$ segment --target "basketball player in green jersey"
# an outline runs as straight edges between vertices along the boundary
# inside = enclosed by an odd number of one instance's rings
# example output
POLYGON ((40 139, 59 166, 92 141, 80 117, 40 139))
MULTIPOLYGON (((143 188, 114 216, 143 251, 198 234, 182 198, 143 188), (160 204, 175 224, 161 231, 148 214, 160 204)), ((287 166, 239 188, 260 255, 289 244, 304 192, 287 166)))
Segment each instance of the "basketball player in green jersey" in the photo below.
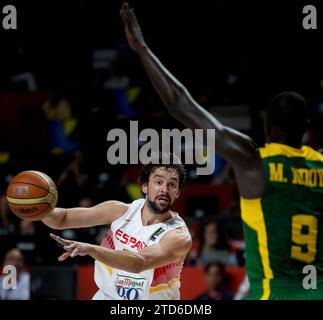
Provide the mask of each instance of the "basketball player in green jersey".
POLYGON ((124 3, 120 12, 129 44, 138 55, 152 83, 171 115, 191 129, 201 128, 215 130, 214 146, 217 153, 233 165, 241 199, 241 210, 246 242, 247 272, 250 283, 251 299, 323 299, 323 156, 309 147, 301 145, 302 137, 308 125, 306 101, 299 94, 291 92, 283 93, 273 98, 267 110, 265 127, 267 142, 264 147, 257 149, 251 138, 222 124, 194 100, 187 90, 161 63, 145 43, 141 30, 133 10, 129 8, 128 4, 124 3), (307 267, 313 272, 312 282, 306 283, 307 267))

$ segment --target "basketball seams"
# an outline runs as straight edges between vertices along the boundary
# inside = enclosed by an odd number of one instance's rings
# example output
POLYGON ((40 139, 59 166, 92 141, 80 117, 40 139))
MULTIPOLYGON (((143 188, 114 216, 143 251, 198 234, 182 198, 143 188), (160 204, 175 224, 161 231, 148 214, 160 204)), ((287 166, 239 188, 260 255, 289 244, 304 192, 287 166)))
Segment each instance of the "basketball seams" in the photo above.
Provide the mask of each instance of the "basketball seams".
MULTIPOLYGON (((14 177, 13 180, 18 178, 17 177, 21 178, 19 179, 23 179, 24 178, 18 176, 25 176, 23 175, 34 177, 32 178, 37 179, 41 180, 42 183, 44 183, 48 190, 49 188, 49 184, 44 178, 44 177, 39 174, 38 175, 38 171, 30 170, 26 170, 21 172, 14 177)), ((27 180, 29 178, 28 176, 27 180)))
POLYGON ((52 182, 44 176, 41 172, 37 171, 30 170, 29 172, 31 172, 38 176, 39 177, 47 184, 48 188, 49 190, 52 184, 52 182))
POLYGON ((45 174, 41 172, 31 170, 27 170, 20 173, 12 179, 7 189, 6 196, 10 209, 19 217, 25 220, 34 221, 43 219, 48 213, 52 209, 57 205, 57 191, 56 186, 52 179, 45 174), (14 192, 15 189, 20 187, 27 187, 26 192, 18 192, 14 192), (19 208, 26 209, 26 211, 22 210, 19 208))
MULTIPOLYGON (((9 183, 13 185, 14 184, 19 184, 19 183, 21 184, 30 185, 38 188, 44 191, 46 191, 46 194, 49 193, 49 190, 47 190, 44 188, 36 184, 31 183, 27 182, 20 181, 16 182, 9 183)), ((6 193, 6 196, 8 196, 12 198, 15 198, 13 197, 12 197, 6 193)), ((28 198, 25 199, 34 199, 36 198, 32 198, 28 197, 28 198)), ((35 197, 38 198, 40 197, 35 197)), ((16 198, 19 199, 21 198, 16 198)))
POLYGON ((38 177, 43 181, 45 182, 48 188, 47 190, 41 186, 29 182, 19 181, 12 182, 12 184, 18 183, 27 184, 38 187, 39 188, 45 191, 55 197, 57 196, 55 190, 55 184, 53 185, 54 181, 53 183, 49 180, 47 181, 43 175, 41 175, 38 171, 28 170, 30 171, 25 171, 21 172, 21 174, 26 173, 26 174, 31 173, 35 174, 38 177))
POLYGON ((51 179, 41 172, 32 170, 28 171, 25 172, 31 172, 42 179, 47 185, 48 187, 48 192, 52 194, 52 196, 57 197, 55 196, 57 195, 52 193, 53 190, 56 194, 55 189, 56 191, 56 187, 54 183, 51 179))
POLYGON ((44 181, 45 181, 45 182, 48 186, 49 188, 49 184, 48 182, 38 171, 30 170, 29 171, 25 171, 22 173, 32 173, 38 176, 44 181))

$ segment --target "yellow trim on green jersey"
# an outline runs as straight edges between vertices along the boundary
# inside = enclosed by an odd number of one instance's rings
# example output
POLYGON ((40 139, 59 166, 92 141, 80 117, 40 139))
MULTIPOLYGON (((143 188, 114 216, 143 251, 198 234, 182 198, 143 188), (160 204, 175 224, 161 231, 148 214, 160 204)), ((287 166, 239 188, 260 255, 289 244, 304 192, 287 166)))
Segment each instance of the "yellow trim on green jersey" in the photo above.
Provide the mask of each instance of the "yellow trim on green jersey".
POLYGON ((263 286, 263 295, 260 299, 268 299, 270 294, 270 289, 269 280, 273 278, 273 273, 269 261, 269 256, 268 245, 267 234, 261 202, 261 198, 253 199, 249 199, 241 198, 241 213, 242 219, 250 228, 254 229, 257 233, 259 244, 259 251, 262 263, 264 273, 263 286))
POLYGON ((265 158, 275 156, 280 156, 280 155, 288 157, 300 157, 313 161, 323 161, 323 155, 309 147, 310 146, 302 146, 300 149, 294 148, 290 146, 278 143, 267 143, 269 144, 265 144, 265 147, 259 148, 261 158, 265 158))

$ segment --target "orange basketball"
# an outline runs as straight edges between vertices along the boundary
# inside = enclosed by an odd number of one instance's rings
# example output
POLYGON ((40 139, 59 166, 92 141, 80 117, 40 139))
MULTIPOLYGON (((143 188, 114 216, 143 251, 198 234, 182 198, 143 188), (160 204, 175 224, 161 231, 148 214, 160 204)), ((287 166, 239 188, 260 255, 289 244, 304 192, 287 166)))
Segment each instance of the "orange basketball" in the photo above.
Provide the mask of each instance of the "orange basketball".
POLYGON ((39 171, 23 171, 17 175, 11 180, 6 192, 6 196, 10 209, 19 217, 25 220, 35 221, 43 219, 57 204, 57 190, 55 184, 49 176, 39 171))

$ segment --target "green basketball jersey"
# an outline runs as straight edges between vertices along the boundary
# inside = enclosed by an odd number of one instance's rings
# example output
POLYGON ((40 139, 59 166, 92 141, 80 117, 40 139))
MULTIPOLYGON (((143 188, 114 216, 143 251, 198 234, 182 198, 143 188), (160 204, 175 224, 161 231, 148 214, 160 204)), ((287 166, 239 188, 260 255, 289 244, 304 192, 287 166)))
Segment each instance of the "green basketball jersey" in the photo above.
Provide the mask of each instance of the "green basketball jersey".
MULTIPOLYGON (((296 149, 286 145, 275 143, 270 143, 259 149, 265 171, 265 189, 261 198, 255 199, 247 199, 241 198, 241 211, 244 227, 246 246, 246 265, 248 277, 251 284, 251 291, 254 289, 260 291, 262 299, 270 298, 271 291, 278 290, 304 291, 303 280, 307 274, 303 269, 306 265, 315 266, 317 273, 317 279, 321 281, 323 277, 323 155, 304 145, 301 149, 296 149)), ((316 293, 320 290, 323 299, 323 290, 321 282, 321 288, 317 288, 316 293)))

